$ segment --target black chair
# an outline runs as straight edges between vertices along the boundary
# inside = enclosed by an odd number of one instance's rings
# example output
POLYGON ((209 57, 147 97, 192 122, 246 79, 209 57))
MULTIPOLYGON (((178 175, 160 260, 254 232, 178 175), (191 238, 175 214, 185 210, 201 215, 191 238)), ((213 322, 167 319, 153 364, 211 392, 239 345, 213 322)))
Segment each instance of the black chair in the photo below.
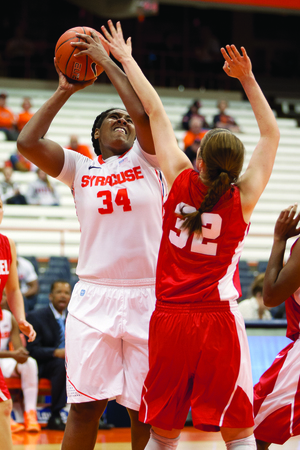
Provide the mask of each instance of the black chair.
POLYGON ((259 261, 258 264, 257 268, 259 273, 264 273, 266 270, 266 266, 267 268, 268 261, 259 261))
POLYGON ((36 309, 47 306, 49 303, 49 295, 45 293, 39 293, 37 297, 37 301, 34 307, 34 309, 36 309))

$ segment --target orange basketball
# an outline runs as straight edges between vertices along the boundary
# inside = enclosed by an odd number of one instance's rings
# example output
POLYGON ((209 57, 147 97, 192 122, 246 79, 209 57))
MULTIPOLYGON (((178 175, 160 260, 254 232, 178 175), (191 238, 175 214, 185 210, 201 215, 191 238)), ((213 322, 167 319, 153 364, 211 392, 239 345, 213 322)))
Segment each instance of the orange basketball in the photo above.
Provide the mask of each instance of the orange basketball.
MULTIPOLYGON (((71 42, 85 41, 76 36, 76 33, 91 35, 92 32, 98 35, 101 34, 92 28, 83 26, 78 27, 75 27, 68 30, 59 38, 56 44, 55 51, 56 63, 63 74, 71 81, 84 82, 92 79, 100 75, 104 69, 99 65, 93 62, 89 56, 85 55, 75 57, 74 55, 80 52, 78 48, 71 46, 71 42)), ((109 55, 109 49, 107 45, 103 46, 109 55)))

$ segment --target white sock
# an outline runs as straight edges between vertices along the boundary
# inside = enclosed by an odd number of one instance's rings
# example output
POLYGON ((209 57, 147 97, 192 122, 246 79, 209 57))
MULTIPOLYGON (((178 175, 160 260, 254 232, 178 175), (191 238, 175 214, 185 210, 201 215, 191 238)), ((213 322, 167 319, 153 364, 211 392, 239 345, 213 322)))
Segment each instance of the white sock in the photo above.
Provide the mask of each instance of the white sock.
POLYGON ((176 438, 168 438, 161 436, 156 433, 151 429, 150 434, 150 438, 145 448, 145 450, 176 450, 177 447, 179 442, 180 436, 176 438))
POLYGON ((256 442, 254 436, 254 434, 251 435, 245 438, 226 442, 226 446, 227 450, 256 450, 256 442))
POLYGON ((27 413, 31 410, 36 410, 37 403, 38 389, 38 370, 36 361, 30 356, 24 364, 18 364, 17 369, 20 375, 21 379, 21 385, 23 393, 24 403, 24 409, 27 413))

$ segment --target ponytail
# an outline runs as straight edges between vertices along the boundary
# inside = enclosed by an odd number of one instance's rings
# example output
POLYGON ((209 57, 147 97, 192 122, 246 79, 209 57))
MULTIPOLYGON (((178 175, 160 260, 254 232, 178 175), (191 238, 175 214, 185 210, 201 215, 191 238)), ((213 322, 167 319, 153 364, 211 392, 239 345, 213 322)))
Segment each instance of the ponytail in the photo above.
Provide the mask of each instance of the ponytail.
POLYGON ((181 215, 184 221, 181 227, 184 230, 188 230, 190 236, 193 232, 194 233, 199 236, 202 234, 202 222, 201 215, 205 212, 210 212, 220 199, 223 194, 230 188, 231 182, 228 173, 222 171, 219 176, 212 184, 212 185, 208 190, 206 195, 198 210, 192 213, 184 213, 182 207, 181 211, 181 215))
POLYGON ((198 210, 192 213, 184 213, 182 207, 181 214, 183 220, 182 229, 188 230, 189 234, 195 233, 197 235, 201 235, 202 231, 202 222, 201 215, 205 212, 210 212, 218 202, 223 195, 230 189, 232 183, 236 182, 242 169, 244 158, 244 147, 241 141, 232 133, 228 130, 224 129, 213 129, 206 133, 202 140, 198 157, 202 158, 205 165, 205 178, 209 188, 198 210))

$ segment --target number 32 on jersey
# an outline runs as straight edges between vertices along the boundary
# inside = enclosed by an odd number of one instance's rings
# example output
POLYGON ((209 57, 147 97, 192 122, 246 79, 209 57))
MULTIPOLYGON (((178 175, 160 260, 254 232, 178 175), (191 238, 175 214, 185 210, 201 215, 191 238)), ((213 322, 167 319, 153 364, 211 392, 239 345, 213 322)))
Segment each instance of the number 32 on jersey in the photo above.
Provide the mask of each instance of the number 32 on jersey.
MULTIPOLYGON (((190 251, 196 253, 215 256, 217 252, 217 243, 213 241, 219 237, 221 232, 222 219, 220 215, 215 213, 203 213, 201 217, 202 219, 202 236, 200 237, 193 236, 190 251), (202 242, 205 238, 205 243, 202 242)), ((182 249, 186 247, 189 235, 187 230, 182 230, 181 228, 183 221, 181 218, 177 218, 175 227, 176 231, 170 229, 169 238, 170 242, 177 247, 182 249)), ((184 208, 184 212, 189 213, 196 211, 196 208, 193 207, 184 203, 180 203, 176 206, 175 213, 180 214, 183 207, 184 208)))

